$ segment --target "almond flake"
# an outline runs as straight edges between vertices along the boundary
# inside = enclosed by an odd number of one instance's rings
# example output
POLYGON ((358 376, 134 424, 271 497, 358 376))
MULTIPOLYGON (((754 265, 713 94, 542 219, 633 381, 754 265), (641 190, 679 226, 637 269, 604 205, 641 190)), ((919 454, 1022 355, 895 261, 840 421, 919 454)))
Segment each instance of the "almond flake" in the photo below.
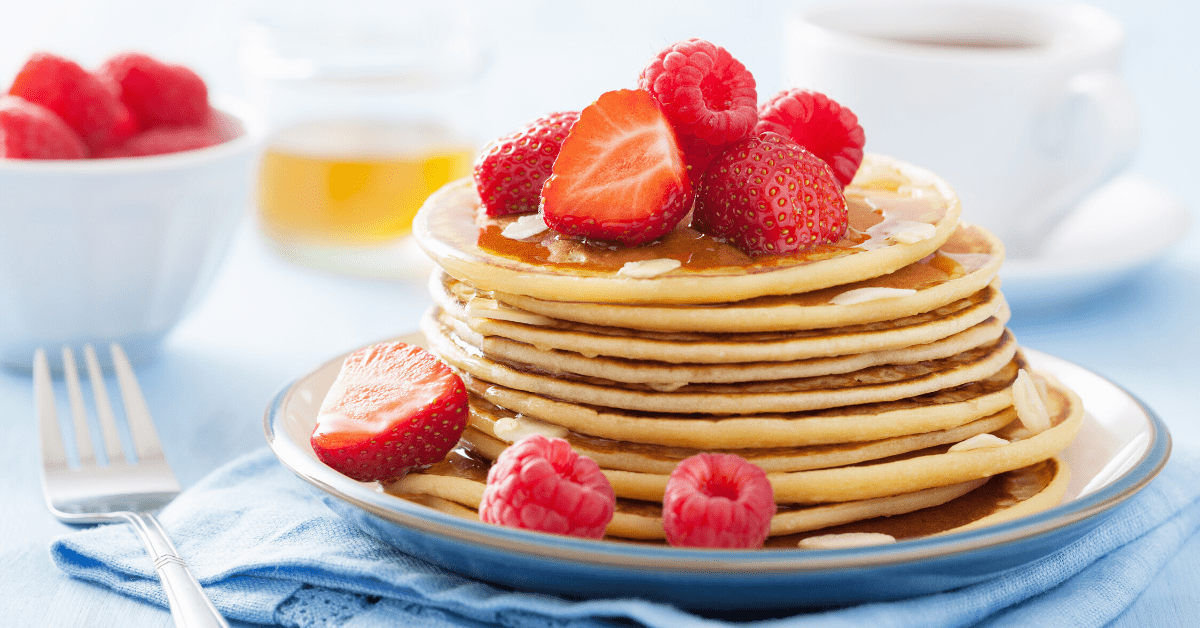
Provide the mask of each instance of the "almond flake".
POLYGON ((1048 410, 1033 377, 1024 369, 1020 369, 1012 387, 1013 403, 1019 419, 1026 429, 1034 434, 1038 434, 1052 427, 1048 410))
POLYGON ((841 293, 830 299, 830 303, 837 305, 851 305, 876 300, 906 296, 916 294, 917 290, 911 289, 890 288, 882 287, 870 287, 864 288, 856 289, 841 293))
POLYGON ((493 434, 499 439, 509 443, 514 443, 531 434, 538 434, 552 438, 563 438, 568 434, 568 430, 564 427, 525 417, 524 416, 499 418, 493 426, 493 434))
POLYGON ((891 233, 889 237, 896 242, 905 244, 909 244, 918 242, 932 238, 936 235, 936 227, 932 224, 924 222, 917 222, 913 222, 904 224, 897 230, 891 233))
POLYGON ((502 230, 501 235, 510 239, 519 240, 525 239, 541 233, 548 229, 542 214, 538 213, 528 214, 520 216, 517 220, 509 224, 502 230))
POLYGON ((896 543, 896 538, 890 535, 881 533, 843 533, 822 535, 804 538, 799 542, 798 547, 805 549, 840 549, 875 546, 896 543))
POLYGON ((679 268, 682 264, 679 260, 668 258, 653 259, 626 263, 617 272, 618 276, 631 278, 642 279, 655 277, 679 268))
POLYGON ((950 452, 970 451, 976 449, 1000 447, 1009 444, 1009 441, 988 433, 983 434, 979 434, 956 444, 949 448, 950 452))
POLYGON ((474 318, 484 318, 514 322, 533 325, 551 325, 554 321, 547 317, 521 310, 501 303, 493 299, 474 297, 467 302, 465 309, 467 316, 474 318))

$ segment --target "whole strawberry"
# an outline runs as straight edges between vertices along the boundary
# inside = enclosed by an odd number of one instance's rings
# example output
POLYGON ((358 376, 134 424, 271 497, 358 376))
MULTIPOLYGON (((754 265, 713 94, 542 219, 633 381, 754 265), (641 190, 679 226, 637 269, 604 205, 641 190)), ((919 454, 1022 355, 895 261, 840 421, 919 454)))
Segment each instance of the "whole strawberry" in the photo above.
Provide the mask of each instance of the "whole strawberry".
POLYGON ((829 164, 843 187, 851 182, 862 161, 865 138, 864 132, 854 112, 819 92, 800 89, 793 89, 780 92, 759 107, 759 119, 754 133, 775 132, 799 144, 829 164))
POLYGON ((602 94, 595 102, 584 109, 561 147, 550 177, 543 186, 541 210, 546 224, 558 233, 596 240, 619 242, 629 247, 649 243, 671 231, 690 210, 694 197, 693 185, 670 123, 653 97, 643 90, 616 90, 602 94))
POLYGON ((467 394, 462 380, 442 362, 419 347, 395 342, 374 345, 355 352, 347 357, 320 408, 310 442, 317 457, 328 466, 358 481, 384 480, 401 477, 414 467, 429 465, 441 461, 457 442, 467 423, 467 394))
POLYGON ((673 546, 719 548, 757 548, 762 546, 769 535, 771 520, 776 511, 773 488, 762 469, 733 454, 717 454, 701 453, 680 462, 672 473, 665 489, 663 504, 663 524, 668 543, 673 546))
POLYGON ((534 434, 523 438, 504 450, 490 469, 479 509, 480 518, 484 522, 552 533, 598 539, 602 537, 615 509, 615 495, 607 478, 592 459, 577 454, 565 440, 534 434))
POLYGON ((837 242, 846 231, 848 218, 846 200, 836 176, 825 162, 794 142, 774 133, 768 132, 731 147, 716 160, 700 179, 692 226, 703 232, 723 239, 751 255, 795 253, 820 244, 837 242))
POLYGON ((488 216, 498 216, 538 211, 542 186, 550 175, 561 145, 579 116, 579 112, 558 112, 536 119, 521 129, 491 142, 482 150, 474 165, 474 178, 477 190, 484 204, 488 216))
POLYGON ((674 128, 693 177, 698 177, 725 148, 750 136, 757 121, 757 96, 755 80, 749 71, 725 49, 702 39, 694 38, 675 43, 662 50, 646 64, 639 77, 638 86, 651 94, 661 106, 674 128))

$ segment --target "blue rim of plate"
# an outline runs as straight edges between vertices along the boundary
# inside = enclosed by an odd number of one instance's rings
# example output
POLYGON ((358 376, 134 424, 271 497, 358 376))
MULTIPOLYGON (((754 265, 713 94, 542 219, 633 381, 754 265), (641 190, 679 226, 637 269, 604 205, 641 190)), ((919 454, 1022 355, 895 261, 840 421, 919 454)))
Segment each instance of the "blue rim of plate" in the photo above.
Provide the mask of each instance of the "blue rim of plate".
POLYGON ((1141 457, 1117 478, 1093 492, 1037 514, 988 527, 874 547, 822 550, 769 549, 739 550, 679 548, 575 538, 492 525, 451 515, 384 493, 371 484, 354 481, 326 466, 287 437, 276 437, 284 430, 282 408, 304 380, 344 360, 345 355, 332 359, 282 388, 269 404, 263 420, 266 440, 281 463, 303 480, 334 497, 411 530, 448 539, 458 543, 481 545, 500 552, 517 552, 550 561, 568 561, 596 566, 654 571, 663 573, 756 574, 782 573, 795 574, 902 565, 1019 542, 1072 525, 1116 507, 1146 486, 1165 466, 1171 450, 1170 434, 1161 419, 1135 396, 1108 379, 1063 359, 1022 347, 1031 362, 1056 361, 1061 365, 1079 370, 1110 385, 1134 402, 1147 421, 1151 439, 1141 457))

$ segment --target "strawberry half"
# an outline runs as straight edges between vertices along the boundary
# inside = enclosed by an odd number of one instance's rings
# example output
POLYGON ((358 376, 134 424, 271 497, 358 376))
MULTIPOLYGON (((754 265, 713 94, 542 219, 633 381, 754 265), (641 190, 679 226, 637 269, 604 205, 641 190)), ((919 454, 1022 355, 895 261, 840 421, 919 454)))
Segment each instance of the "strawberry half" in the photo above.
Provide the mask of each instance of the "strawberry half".
POLYGON ((384 480, 401 477, 414 467, 429 465, 441 461, 457 442, 467 422, 467 394, 461 378, 433 355, 416 346, 397 342, 372 345, 348 355, 320 408, 310 442, 318 458, 330 467, 358 481, 384 480))
POLYGON ((643 90, 618 90, 605 93, 583 110, 561 147, 550 177, 543 186, 541 208, 546 224, 559 233, 634 246, 653 241, 671 231, 691 208, 694 195, 683 156, 670 123, 653 97, 643 90))
POLYGON ((818 92, 800 89, 793 89, 780 92, 759 107, 759 120, 755 128, 755 133, 774 132, 792 140, 825 161, 833 170, 842 186, 850 184, 862 161, 865 138, 863 129, 854 113, 827 96, 818 92))
POLYGON ((847 205, 841 186, 830 166, 798 144, 775 133, 767 132, 732 147, 723 153, 702 176, 698 186, 693 226, 703 232, 723 239, 749 254, 787 254, 805 250, 820 244, 837 242, 845 232, 848 224, 847 205))

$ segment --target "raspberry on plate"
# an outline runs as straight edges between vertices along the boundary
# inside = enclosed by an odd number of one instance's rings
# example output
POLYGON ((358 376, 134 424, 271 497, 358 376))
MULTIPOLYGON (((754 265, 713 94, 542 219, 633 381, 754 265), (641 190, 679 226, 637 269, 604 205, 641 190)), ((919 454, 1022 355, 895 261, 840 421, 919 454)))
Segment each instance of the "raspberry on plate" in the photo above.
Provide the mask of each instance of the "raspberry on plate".
POLYGON ((808 249, 819 244, 837 242, 845 232, 848 224, 847 205, 841 186, 829 165, 793 141, 770 131, 729 148, 714 162, 698 183, 693 225, 698 230, 723 239, 749 254, 788 254, 808 249))
POLYGON ((492 141, 481 152, 474 165, 474 178, 477 190, 484 204, 488 216, 495 216, 535 212, 539 207, 542 186, 550 175, 561 145, 579 116, 579 112, 557 112, 536 119, 517 131, 492 141))
POLYGON ((689 211, 694 197, 692 182, 670 124, 655 100, 644 90, 616 90, 601 95, 596 102, 584 109, 561 146, 550 177, 543 186, 541 208, 546 224, 558 233, 605 241, 615 241, 631 246, 648 243, 670 232, 689 211))
POLYGON ((207 87, 202 78, 189 68, 179 65, 165 63, 142 52, 122 52, 111 57, 103 63, 97 71, 98 76, 118 86, 121 100, 133 114, 140 130, 162 125, 201 125, 207 116, 209 108, 207 87))
POLYGON ((121 142, 137 130, 128 108, 121 102, 116 86, 85 70, 73 61, 50 53, 39 52, 32 54, 13 80, 9 93, 39 104, 56 113, 69 126, 75 130, 90 149, 97 150, 121 142))
POLYGON ((87 156, 87 148, 77 134, 57 115, 44 107, 15 96, 0 96, 0 158, 33 159, 78 159, 87 156))
POLYGON ((802 89, 783 90, 759 107, 759 119, 754 133, 775 132, 799 144, 829 164, 843 187, 850 183, 862 162, 865 137, 863 129, 852 111, 821 93, 802 89))
POLYGON ((681 461, 670 476, 665 491, 663 505, 663 523, 668 543, 673 546, 719 548, 757 548, 762 546, 769 535, 771 520, 776 511, 773 488, 762 469, 737 455, 701 453, 681 461))
POLYGON ((607 478, 594 461, 575 452, 566 440, 533 434, 523 438, 504 450, 490 469, 479 510, 481 520, 490 523, 545 532, 597 539, 602 538, 615 510, 615 495, 607 478))
POLYGON ((678 42, 664 49, 643 68, 637 85, 655 97, 673 125, 694 177, 698 177, 724 148, 749 136, 757 121, 757 96, 755 80, 750 72, 725 49, 702 39, 694 38, 678 42))
POLYGON ((341 473, 359 481, 387 480, 404 476, 411 468, 440 462, 458 441, 467 423, 467 395, 463 381, 448 366, 420 347, 399 342, 377 344, 358 350, 347 357, 320 408, 310 442, 318 459, 341 473))

